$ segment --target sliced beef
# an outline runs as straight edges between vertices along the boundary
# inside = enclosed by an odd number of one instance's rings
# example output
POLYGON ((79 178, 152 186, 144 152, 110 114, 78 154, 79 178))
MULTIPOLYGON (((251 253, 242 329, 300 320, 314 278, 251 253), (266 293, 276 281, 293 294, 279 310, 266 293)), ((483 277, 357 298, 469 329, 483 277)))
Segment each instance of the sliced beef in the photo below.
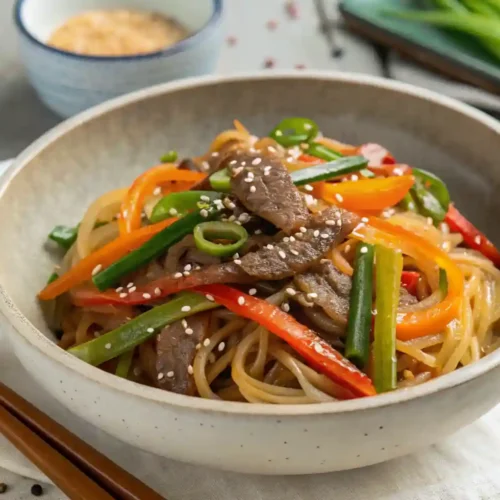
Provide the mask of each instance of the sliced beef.
POLYGON ((331 207, 321 212, 309 217, 309 221, 295 234, 290 237, 285 237, 278 242, 264 247, 259 251, 247 254, 241 260, 241 268, 249 275, 261 280, 277 280, 286 278, 305 271, 315 264, 331 249, 344 240, 358 222, 358 216, 334 207, 331 207))
POLYGON ((206 314, 199 314, 182 321, 178 321, 164 328, 157 338, 156 351, 157 355, 156 364, 156 375, 155 386, 173 392, 192 396, 196 394, 196 389, 193 377, 188 371, 193 362, 196 352, 196 345, 203 342, 208 333, 210 315, 206 314))
POLYGON ((309 218, 309 213, 300 193, 293 183, 289 173, 277 157, 237 152, 225 158, 224 164, 229 170, 231 177, 231 190, 248 210, 271 222, 277 227, 289 234, 296 231, 299 227, 305 225, 309 218))

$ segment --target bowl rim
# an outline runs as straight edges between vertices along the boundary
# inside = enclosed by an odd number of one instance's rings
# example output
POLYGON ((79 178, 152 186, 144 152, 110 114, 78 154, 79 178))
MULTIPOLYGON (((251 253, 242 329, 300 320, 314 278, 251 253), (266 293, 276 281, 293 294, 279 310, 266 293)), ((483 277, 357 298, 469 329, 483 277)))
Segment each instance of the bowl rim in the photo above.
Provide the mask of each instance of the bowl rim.
MULTIPOLYGON (((464 384, 487 373, 500 365, 500 349, 472 364, 418 386, 379 395, 375 397, 305 405, 271 405, 211 400, 171 393, 120 378, 87 364, 58 347, 30 322, 16 306, 0 282, 0 308, 17 334, 21 335, 27 343, 55 362, 91 382, 105 386, 107 390, 166 406, 171 405, 179 408, 219 414, 236 414, 255 417, 292 417, 344 413, 374 409, 407 402, 464 384)), ((25 149, 14 161, 0 181, 0 198, 2 197, 17 174, 42 151, 66 134, 95 118, 127 105, 170 92, 226 83, 243 83, 273 80, 279 81, 296 80, 317 80, 379 88, 418 98, 458 112, 480 123, 500 135, 500 123, 483 112, 449 97, 413 85, 361 74, 321 71, 278 71, 266 73, 258 72, 213 76, 195 77, 153 86, 118 97, 83 112, 54 127, 25 149)))
POLYGON ((21 12, 25 0, 16 0, 13 11, 15 24, 21 34, 34 44, 41 48, 56 54, 80 60, 96 62, 126 61, 145 60, 163 57, 167 57, 184 51, 197 44, 202 43, 204 37, 221 21, 223 9, 223 4, 224 0, 212 0, 213 10, 211 15, 207 22, 200 28, 187 37, 167 48, 152 52, 142 54, 118 56, 101 56, 81 54, 56 48, 43 42, 34 36, 27 28, 22 18, 21 12))

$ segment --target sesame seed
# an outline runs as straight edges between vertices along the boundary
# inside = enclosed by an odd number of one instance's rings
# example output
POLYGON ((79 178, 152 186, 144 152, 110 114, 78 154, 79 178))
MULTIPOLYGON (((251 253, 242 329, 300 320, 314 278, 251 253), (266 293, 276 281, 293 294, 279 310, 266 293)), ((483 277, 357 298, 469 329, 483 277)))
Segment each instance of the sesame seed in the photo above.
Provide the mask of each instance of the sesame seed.
POLYGON ((157 377, 158 380, 162 380, 164 377, 164 373, 160 372, 157 377))
POLYGON ((262 162, 262 158, 257 158, 253 159, 251 163, 253 164, 251 165, 258 165, 262 162))
POLYGON ((192 265, 191 264, 187 264, 184 266, 184 270, 187 271, 191 271, 192 267, 192 265))
MULTIPOLYGON (((241 173, 244 169, 244 167, 240 166, 241 167, 234 168, 233 171, 233 176, 235 177, 241 173)), ((229 164, 230 166, 231 164, 236 161, 232 160, 234 161, 229 164)))
POLYGON ((223 351, 225 347, 225 343, 223 342, 221 342, 218 346, 218 351, 221 352, 223 351))
POLYGON ((266 244, 266 248, 270 249, 270 250, 274 249, 274 246, 272 244, 268 244, 267 246, 266 244))
POLYGON ((310 194, 306 194, 305 196, 305 200, 307 205, 316 205, 318 201, 318 200, 311 195, 310 194))
POLYGON ((286 291, 287 294, 293 296, 297 295, 296 294, 296 293, 295 289, 291 288, 287 288, 286 291))
POLYGON ((232 215, 228 218, 229 223, 230 222, 234 222, 236 220, 236 216, 234 214, 232 215))
POLYGON ((118 293, 122 292, 124 288, 122 287, 118 287, 116 290, 117 294, 118 293))
POLYGON ((151 294, 147 293, 143 293, 143 298, 149 300, 147 299, 151 299, 151 294))
POLYGON ((324 239, 328 239, 329 237, 330 236, 326 233, 322 233, 321 235, 320 233, 320 237, 324 239))
POLYGON ((189 365, 188 368, 188 374, 192 375, 194 372, 194 370, 192 365, 189 365))
POLYGON ((188 327, 188 323, 187 323, 186 319, 182 319, 181 323, 183 327, 183 328, 187 328, 188 327))
POLYGON ((120 293, 119 296, 121 298, 125 298, 129 295, 126 293, 120 293))
POLYGON ((279 255, 282 259, 286 259, 286 253, 284 251, 280 250, 278 253, 279 255))
POLYGON ((242 224, 242 222, 238 220, 237 220, 233 222, 236 223, 234 224, 241 226, 242 224))
POLYGON ((192 335, 194 332, 195 331, 191 328, 187 328, 186 327, 185 332, 188 335, 192 335))
POLYGON ((289 239, 290 242, 295 242, 296 241, 294 237, 292 236, 290 236, 289 239))
POLYGON ((212 152, 211 155, 213 157, 217 157, 219 156, 219 152, 212 152))
POLYGON ((283 242, 288 243, 290 241, 289 237, 284 237, 283 240, 283 242))
POLYGON ((250 188, 250 192, 253 193, 257 192, 256 191, 256 188, 253 184, 250 188))
POLYGON ((182 277, 182 273, 180 272, 178 272, 174 274, 174 278, 180 278, 182 277))
POLYGON ((203 161, 201 165, 202 170, 208 170, 210 169, 210 165, 207 161, 203 161))
MULTIPOLYGON (((211 199, 207 196, 205 195, 201 195, 203 196, 200 196, 200 200, 202 201, 209 202, 210 200, 211 199)), ((219 199, 218 201, 220 201, 219 199)))
POLYGON ((480 245, 481 243, 481 238, 478 234, 474 239, 475 244, 480 245))
POLYGON ((111 343, 107 343, 106 345, 105 343, 105 348, 109 350, 110 348, 111 350, 111 345, 112 347, 111 343))
POLYGON ((340 227, 342 226, 342 221, 343 220, 339 219, 337 221, 337 226, 340 227))
POLYGON ((156 196, 160 195, 162 192, 161 186, 160 188, 159 186, 154 189, 153 194, 156 196))
POLYGON ((102 264, 98 264, 97 267, 96 265, 92 271, 92 276, 94 276, 99 273, 102 269, 102 264))
POLYGON ((354 174, 355 175, 352 175, 351 179, 352 181, 356 181, 360 178, 358 176, 354 174))
POLYGON ((97 331, 94 332, 94 337, 100 337, 101 333, 97 331))
POLYGON ((269 146, 267 147, 268 151, 275 153, 277 151, 273 146, 269 146))
POLYGON ((248 222, 249 218, 250 220, 250 215, 248 213, 244 212, 243 213, 242 212, 238 218, 241 222, 248 222))
POLYGON ((263 175, 265 176, 269 176, 270 172, 269 170, 265 170, 263 175))
POLYGON ((428 225, 432 225, 433 223, 433 219, 430 217, 427 218, 427 223, 428 225))
POLYGON ((239 305, 244 305, 245 303, 245 298, 243 296, 239 296, 237 301, 239 305))
POLYGON ((366 223, 368 223, 369 219, 366 217, 362 217, 361 220, 361 222, 366 223))
POLYGON ((205 296, 207 300, 212 301, 214 301, 214 297, 212 295, 208 294, 205 295, 205 296))
POLYGON ((129 293, 132 293, 136 291, 138 289, 136 288, 138 287, 134 286, 129 289, 129 293))
POLYGON ((300 239, 301 238, 303 237, 303 233, 297 232, 299 233, 295 233, 295 237, 300 239))
POLYGON ((237 160, 233 160, 229 162, 229 166, 232 166, 236 164, 237 162, 237 160))
POLYGON ((205 209, 203 209, 200 211, 200 215, 205 218, 209 216, 207 215, 209 215, 207 210, 205 209))
POLYGON ((168 379, 169 378, 173 378, 174 377, 174 373, 173 371, 169 371, 167 374, 168 379))
POLYGON ((174 216, 178 214, 178 212, 175 208, 171 207, 173 208, 170 208, 169 213, 170 215, 174 216))
POLYGON ((129 289, 133 287, 134 285, 134 283, 133 282, 129 282, 127 285, 128 290, 129 289))
POLYGON ((250 296, 256 295, 257 291, 255 288, 251 288, 248 292, 250 296))
POLYGON ((206 347, 210 345, 210 339, 208 338, 203 341, 203 345, 206 347))
POLYGON ((307 294, 307 298, 312 299, 317 298, 318 296, 318 294, 314 292, 312 292, 307 294))
POLYGON ((326 223, 326 225, 330 226, 334 226, 336 223, 336 221, 334 220, 327 220, 326 223))
POLYGON ((262 230, 258 229, 256 229, 254 234, 257 235, 258 235, 262 234, 262 230))
POLYGON ((241 164, 242 166, 246 166, 246 161, 242 161, 241 164))
POLYGON ((314 189, 311 185, 307 184, 303 186, 306 191, 312 192, 314 189))
POLYGON ((348 253, 351 249, 351 245, 347 244, 345 247, 345 253, 348 253))
POLYGON ((160 296, 161 294, 161 290, 158 286, 157 288, 155 288, 154 292, 156 296, 160 296))
POLYGON ((254 179, 251 177, 246 177, 244 180, 244 182, 248 183, 252 183, 254 179))
POLYGON ((307 229, 303 226, 299 228, 300 232, 302 233, 306 233, 307 231, 307 229))
POLYGON ((315 230, 313 233, 313 235, 314 237, 318 237, 320 233, 319 230, 315 230))
POLYGON ((199 343, 195 346, 196 350, 198 350, 202 347, 200 343, 199 343))
POLYGON ((290 307, 288 303, 284 302, 286 303, 281 304, 283 305, 281 306, 283 311, 288 312, 290 311, 290 307))
POLYGON ((141 375, 142 371, 140 368, 141 367, 135 367, 133 370, 134 375, 137 377, 141 375))
POLYGON ((321 353, 323 352, 323 348, 320 344, 316 343, 314 345, 314 349, 317 353, 321 353))
POLYGON ((297 250, 293 249, 292 249, 290 251, 293 255, 298 256, 299 254, 299 252, 297 250))
POLYGON ((364 254, 368 252, 368 248, 365 246, 364 246, 360 249, 360 253, 364 254))
POLYGON ((234 263, 238 265, 241 265, 242 261, 239 259, 234 259, 234 263))
POLYGON ((275 131, 275 135, 278 136, 278 137, 283 135, 281 129, 280 131, 279 129, 275 131))
POLYGON ((183 306, 181 309, 182 312, 189 312, 191 309, 191 307, 189 306, 183 306))
POLYGON ((335 197, 337 200, 337 201, 341 203, 342 201, 343 203, 343 198, 338 192, 337 194, 336 192, 335 197))
POLYGON ((240 257, 239 253, 235 253, 233 256, 233 259, 236 259, 240 257))
POLYGON ((149 333, 154 333, 154 328, 150 328, 152 327, 146 329, 148 330, 145 330, 149 333))

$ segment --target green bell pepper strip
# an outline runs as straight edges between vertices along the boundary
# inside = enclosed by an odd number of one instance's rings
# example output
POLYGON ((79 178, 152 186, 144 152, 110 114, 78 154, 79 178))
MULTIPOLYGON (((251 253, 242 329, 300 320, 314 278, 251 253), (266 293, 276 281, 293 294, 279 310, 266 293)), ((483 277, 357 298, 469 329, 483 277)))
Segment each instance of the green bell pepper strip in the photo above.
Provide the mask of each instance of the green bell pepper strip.
POLYGON ((49 232, 48 238, 57 243, 62 249, 68 250, 75 242, 77 238, 79 226, 73 227, 66 226, 62 225, 59 225, 54 227, 50 233, 49 232))
MULTIPOLYGON (((316 165, 289 173, 295 186, 300 186, 311 183, 326 180, 361 170, 368 165, 368 160, 361 156, 351 156, 347 157, 340 157, 333 161, 316 165)), ((212 187, 219 191, 226 192, 230 192, 230 178, 227 170, 223 169, 210 176, 209 180, 212 187)))
POLYGON ((97 366, 111 359, 118 357, 144 342, 159 332, 166 326, 174 322, 197 313, 219 307, 215 302, 209 300, 203 295, 187 292, 178 295, 167 303, 153 308, 131 320, 118 328, 70 349, 69 352, 84 361, 92 365, 97 366))
POLYGON ((224 194, 212 191, 186 191, 184 192, 177 192, 169 194, 162 198, 154 207, 149 220, 153 223, 157 223, 174 215, 181 217, 194 210, 204 208, 211 202, 216 199, 220 199, 224 194))
POLYGON ((403 264, 403 258, 402 253, 377 244, 375 248, 376 268, 376 312, 374 328, 374 341, 373 345, 374 353, 374 384, 378 393, 385 392, 396 389, 397 364, 396 357, 396 329, 397 311, 401 282, 401 275, 403 264))
POLYGON ((412 171, 414 176, 421 181, 426 189, 438 200, 442 207, 444 211, 448 211, 449 206, 450 202, 450 195, 447 187, 445 183, 438 177, 434 174, 423 169, 413 168, 412 171))
POLYGON ((318 125, 312 120, 305 118, 293 117, 295 118, 284 118, 268 135, 281 145, 287 148, 309 142, 315 138, 319 131, 318 125))
POLYGON ((446 271, 440 267, 439 272, 439 288, 441 293, 443 297, 447 297, 446 296, 448 292, 448 283, 446 271))
POLYGON ((374 247, 369 244, 358 244, 354 264, 354 270, 350 298, 350 302, 345 353, 346 358, 348 359, 359 368, 362 369, 367 365, 369 359, 370 339, 370 334, 372 314, 374 247))
POLYGON ((199 250, 210 255, 221 257, 226 257, 234 254, 244 245, 248 238, 248 234, 245 228, 240 225, 230 222, 211 221, 199 224, 195 227, 193 232, 195 244, 199 250), (209 240, 229 240, 231 243, 224 244, 220 243, 215 243, 209 240))
POLYGON ((368 164, 368 160, 361 156, 350 156, 339 158, 331 162, 316 165, 292 172, 290 175, 294 184, 298 186, 326 180, 361 170, 368 164))
POLYGON ((120 355, 117 366, 115 372, 116 375, 122 378, 127 378, 131 367, 134 353, 134 349, 132 349, 120 355))
POLYGON ((47 285, 53 282, 57 279, 58 279, 59 275, 55 272, 53 272, 49 277, 47 281, 47 285))
POLYGON ((427 217, 430 217, 435 224, 442 222, 446 216, 446 212, 443 208, 439 201, 425 186, 423 181, 417 177, 415 177, 415 182, 410 191, 413 195, 420 213, 427 217))
POLYGON ((178 157, 178 153, 176 151, 172 150, 170 150, 160 158, 160 161, 163 163, 171 163, 176 161, 178 157))
POLYGON ((418 210, 416 203, 412 194, 409 191, 409 194, 408 192, 400 203, 401 208, 404 210, 413 212, 417 212, 418 210))
POLYGON ((158 233, 137 249, 126 255, 93 277, 93 282, 98 289, 103 291, 111 287, 117 283, 120 278, 134 271, 158 257, 174 244, 178 242, 188 234, 192 234, 195 227, 200 223, 212 219, 221 211, 211 205, 209 208, 194 211, 186 215, 158 233))

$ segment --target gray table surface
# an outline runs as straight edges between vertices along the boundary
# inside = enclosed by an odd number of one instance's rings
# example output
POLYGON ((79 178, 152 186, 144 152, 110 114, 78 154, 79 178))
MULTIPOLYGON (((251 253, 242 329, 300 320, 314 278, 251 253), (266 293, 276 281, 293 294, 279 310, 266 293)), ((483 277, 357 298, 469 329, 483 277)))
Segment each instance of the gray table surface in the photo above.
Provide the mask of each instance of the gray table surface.
MULTIPOLYGON (((374 50, 370 45, 342 31, 338 35, 339 43, 346 49, 343 59, 331 58, 331 46, 319 29, 320 21, 315 6, 315 0, 296 0, 300 8, 300 19, 296 21, 287 20, 283 10, 284 0, 227 0, 227 10, 226 31, 228 36, 238 34, 238 41, 235 47, 225 46, 218 67, 218 72, 226 73, 236 71, 263 69, 264 59, 272 56, 278 69, 292 69, 298 64, 305 64, 307 68, 365 72, 381 76, 382 70, 374 50), (272 19, 277 20, 279 24, 277 30, 271 33, 265 26, 266 21, 272 19), (259 36, 255 36, 255 30, 259 30, 259 36)), ((12 18, 12 8, 15 0, 0 0, 0 160, 15 156, 40 135, 58 123, 60 119, 40 103, 29 83, 17 54, 16 34, 12 18)), ((397 59, 393 63, 393 77, 418 83, 455 96, 493 104, 493 100, 488 96, 466 87, 452 84, 397 59)), ((1 497, 7 500, 20 500, 32 497, 29 491, 33 481, 0 469, 0 481, 9 484, 9 492, 1 497)), ((46 486, 45 499, 58 500, 64 497, 54 487, 46 486)), ((336 19, 335 0, 325 0, 327 15, 332 19, 336 19)))

